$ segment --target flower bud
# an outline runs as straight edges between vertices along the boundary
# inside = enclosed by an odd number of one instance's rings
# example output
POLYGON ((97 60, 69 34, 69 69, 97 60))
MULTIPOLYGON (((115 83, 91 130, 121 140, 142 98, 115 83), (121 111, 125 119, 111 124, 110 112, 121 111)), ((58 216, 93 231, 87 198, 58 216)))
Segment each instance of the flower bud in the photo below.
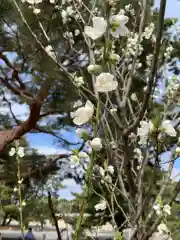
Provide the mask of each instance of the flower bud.
POLYGON ((89 65, 87 68, 88 72, 91 74, 97 74, 101 73, 102 68, 101 67, 100 65, 89 65))
POLYGON ((109 59, 113 62, 119 62, 120 60, 120 56, 118 54, 112 53, 109 57, 109 59))
POLYGON ((96 151, 100 151, 102 147, 102 143, 100 138, 94 138, 91 142, 91 147, 96 151))

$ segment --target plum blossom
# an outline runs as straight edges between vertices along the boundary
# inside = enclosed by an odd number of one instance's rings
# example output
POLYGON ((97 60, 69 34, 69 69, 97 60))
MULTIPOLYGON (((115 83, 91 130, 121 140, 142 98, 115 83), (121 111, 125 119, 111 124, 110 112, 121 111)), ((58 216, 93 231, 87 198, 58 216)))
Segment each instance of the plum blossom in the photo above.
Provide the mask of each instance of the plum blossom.
POLYGON ((74 101, 73 108, 76 108, 82 106, 83 104, 81 100, 77 100, 75 103, 74 101))
POLYGON ((24 201, 22 201, 21 205, 24 206, 26 206, 26 202, 24 201))
POLYGON ((127 16, 120 14, 116 14, 118 15, 113 15, 110 19, 111 27, 112 25, 111 30, 111 35, 116 38, 119 38, 119 36, 126 36, 129 32, 128 28, 124 25, 128 22, 129 18, 127 16))
POLYGON ((94 64, 95 65, 91 64, 87 67, 87 69, 90 74, 95 74, 100 73, 102 68, 100 67, 102 66, 98 65, 94 64))
POLYGON ((114 173, 114 167, 111 165, 109 165, 107 169, 109 173, 113 175, 114 173))
POLYGON ((95 210, 98 211, 104 211, 106 209, 107 205, 105 200, 101 200, 98 204, 95 205, 95 210))
POLYGON ((105 170, 101 167, 99 167, 99 172, 102 178, 103 177, 105 176, 105 170))
POLYGON ((112 53, 109 57, 110 60, 118 62, 120 61, 120 56, 118 54, 114 53, 112 53))
POLYGON ((25 0, 26 2, 33 5, 38 4, 42 2, 42 0, 25 0))
MULTIPOLYGON (((19 147, 17 151, 17 155, 20 157, 24 157, 25 153, 24 152, 24 148, 23 147, 19 147)), ((13 156, 16 152, 16 149, 15 148, 11 148, 9 154, 9 156, 13 156)))
POLYGON ((174 137, 178 134, 177 133, 173 126, 171 121, 170 120, 166 120, 162 122, 161 127, 164 132, 168 135, 172 137, 174 137))
POLYGON ((17 152, 18 156, 22 158, 23 156, 24 158, 25 153, 24 152, 24 148, 23 147, 19 147, 17 152))
POLYGON ((161 210, 161 205, 159 204, 155 204, 153 207, 154 210, 158 216, 161 215, 162 211, 161 210))
POLYGON ((95 89, 96 87, 97 92, 108 92, 112 91, 116 89, 118 85, 118 83, 115 79, 114 81, 114 76, 112 74, 108 73, 102 73, 98 76, 97 76, 95 84, 95 89))
POLYGON ((42 12, 41 11, 41 10, 37 8, 34 8, 33 13, 37 15, 42 12))
POLYGON ((101 139, 97 137, 97 138, 92 139, 91 143, 90 143, 92 148, 96 151, 100 151, 102 147, 102 140, 101 139))
POLYGON ((158 228, 158 232, 162 233, 160 234, 166 233, 170 232, 169 231, 167 227, 164 223, 160 223, 162 224, 158 225, 157 230, 158 228))
POLYGON ((166 204, 165 206, 164 204, 163 211, 165 215, 171 215, 171 209, 170 205, 166 204))
POLYGON ((82 76, 78 77, 77 76, 74 78, 74 82, 77 87, 79 87, 83 85, 84 84, 84 80, 82 76))
POLYGON ((103 35, 106 31, 107 27, 107 21, 102 17, 94 17, 92 18, 93 26, 94 27, 89 26, 85 26, 84 31, 85 34, 93 40, 95 40, 103 36, 103 35))
POLYGON ((16 149, 15 148, 11 148, 9 152, 9 156, 13 156, 16 152, 16 149))
POLYGON ((87 122, 92 118, 94 111, 94 105, 88 100, 87 99, 85 106, 81 107, 78 108, 75 112, 71 112, 71 118, 73 118, 73 120, 74 124, 79 125, 81 125, 87 122))
POLYGON ((154 127, 153 123, 151 121, 147 122, 145 121, 141 121, 140 124, 140 128, 138 128, 137 133, 137 134, 140 138, 139 144, 145 144, 147 143, 148 135, 152 130, 153 132, 154 127))
POLYGON ((51 45, 47 45, 45 48, 45 50, 49 56, 53 58, 54 59, 56 59, 56 56, 54 51, 51 45))

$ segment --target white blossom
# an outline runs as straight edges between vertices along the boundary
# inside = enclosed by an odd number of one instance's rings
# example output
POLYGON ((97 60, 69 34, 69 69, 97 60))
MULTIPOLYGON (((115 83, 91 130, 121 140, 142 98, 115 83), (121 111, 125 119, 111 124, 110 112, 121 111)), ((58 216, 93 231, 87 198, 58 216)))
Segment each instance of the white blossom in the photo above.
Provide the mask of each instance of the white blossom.
POLYGON ((127 4, 129 5, 125 5, 125 9, 126 11, 130 11, 131 7, 132 9, 132 4, 127 4))
POLYGON ((18 184, 22 184, 23 180, 21 179, 22 180, 18 180, 18 184))
POLYGON ((171 121, 169 120, 165 120, 164 122, 163 120, 161 127, 164 132, 168 135, 172 137, 174 137, 178 134, 177 133, 173 126, 171 121))
POLYGON ((113 114, 117 112, 117 108, 113 107, 115 108, 112 108, 110 109, 110 113, 113 114))
POLYGON ((74 82, 78 88, 79 87, 82 86, 84 84, 84 80, 82 76, 78 77, 77 76, 74 78, 74 82))
POLYGON ((64 10, 62 10, 61 15, 63 22, 66 23, 68 19, 68 13, 64 10))
POLYGON ((101 167, 99 167, 99 172, 101 177, 104 177, 105 175, 105 170, 101 167))
POLYGON ((109 173, 113 175, 114 173, 114 167, 111 165, 109 165, 107 169, 109 173))
POLYGON ((164 204, 163 211, 165 215, 171 215, 171 209, 170 205, 166 204, 165 206, 164 204))
POLYGON ((83 104, 81 100, 77 100, 73 105, 73 108, 76 108, 82 106, 83 104))
POLYGON ((103 35, 106 31, 107 27, 107 21, 102 17, 94 17, 92 18, 93 26, 94 27, 89 26, 85 26, 84 31, 85 34, 93 40, 95 40, 103 36, 103 35))
POLYGON ((154 23, 150 23, 149 26, 146 27, 144 31, 143 35, 145 39, 150 39, 153 33, 154 29, 154 23))
POLYGON ((73 119, 74 124, 79 125, 81 125, 87 122, 92 118, 94 111, 94 105, 88 100, 87 99, 85 106, 78 108, 75 112, 71 112, 71 116, 73 119))
POLYGON ((12 147, 9 152, 9 156, 13 156, 16 152, 16 149, 12 147))
POLYGON ((45 50, 49 56, 53 58, 54 59, 56 59, 56 56, 54 51, 51 45, 47 45, 45 48, 45 50))
POLYGON ((21 158, 25 156, 24 149, 23 147, 19 147, 17 153, 20 158, 21 156, 21 158))
POLYGON ((87 68, 88 72, 91 74, 95 74, 100 72, 102 68, 101 67, 100 65, 92 64, 90 64, 87 68))
POLYGON ((143 158, 142 152, 140 148, 135 148, 133 152, 135 153, 135 157, 136 156, 139 163, 140 164, 142 162, 143 158))
POLYGON ((26 0, 26 2, 33 5, 41 3, 43 0, 26 0))
POLYGON ((129 18, 127 16, 120 14, 116 15, 114 15, 110 18, 110 22, 112 27, 111 28, 111 35, 116 38, 119 38, 119 36, 126 36, 129 32, 128 28, 124 25, 128 22, 129 18))
POLYGON ((19 189, 15 187, 13 190, 15 192, 19 191, 17 190, 19 189))
POLYGON ((24 206, 26 206, 26 202, 24 201, 22 201, 21 205, 24 206))
POLYGON ((78 36, 80 34, 80 30, 79 29, 75 29, 74 34, 76 36, 78 36))
POLYGON ((132 93, 131 96, 131 100, 136 102, 138 100, 137 97, 136 93, 132 93))
POLYGON ((162 233, 160 234, 166 233, 170 232, 169 231, 167 227, 164 223, 160 223, 162 224, 158 225, 157 230, 158 228, 158 232, 162 233))
POLYGON ((112 177, 110 175, 106 175, 104 179, 104 182, 106 182, 110 184, 112 183, 112 177))
POLYGON ((72 6, 68 6, 66 9, 67 14, 70 16, 71 16, 76 12, 74 11, 72 6))
POLYGON ((95 84, 95 89, 96 87, 97 92, 109 92, 114 90, 118 87, 118 83, 115 79, 114 81, 114 76, 112 74, 108 73, 102 73, 98 76, 97 76, 95 84))
POLYGON ((33 12, 34 14, 38 15, 41 11, 41 9, 35 8, 34 7, 33 12))
POLYGON ((112 53, 109 58, 110 60, 118 62, 120 61, 120 56, 118 54, 112 53))
POLYGON ((110 144, 112 149, 117 149, 117 145, 115 141, 111 141, 110 144))
POLYGON ((93 139, 92 140, 90 143, 92 148, 96 151, 100 151, 102 147, 102 140, 99 138, 97 137, 93 139))
POLYGON ((56 2, 56 0, 50 0, 51 5, 52 4, 55 4, 56 2))
POLYGON ((104 211, 106 209, 107 205, 105 200, 101 200, 98 204, 95 205, 95 210, 98 211, 104 211))
POLYGON ((159 204, 155 204, 153 207, 154 210, 158 216, 162 214, 161 207, 161 205, 159 204))
POLYGON ((141 121, 140 124, 140 128, 138 128, 137 133, 137 134, 140 138, 139 144, 146 144, 147 142, 148 137, 149 133, 149 132, 153 131, 154 127, 153 123, 151 121, 147 122, 145 121, 141 121))
POLYGON ((152 62, 153 54, 150 54, 146 56, 146 63, 148 67, 150 67, 152 62))

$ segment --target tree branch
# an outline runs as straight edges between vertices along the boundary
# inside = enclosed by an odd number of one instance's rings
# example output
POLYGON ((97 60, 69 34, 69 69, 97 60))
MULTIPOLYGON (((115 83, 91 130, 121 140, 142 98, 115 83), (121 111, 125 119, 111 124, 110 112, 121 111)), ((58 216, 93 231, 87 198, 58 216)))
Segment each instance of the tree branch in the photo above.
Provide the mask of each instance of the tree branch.
POLYGON ((143 117, 145 112, 147 109, 149 104, 149 100, 152 93, 152 91, 155 81, 156 72, 157 68, 158 58, 160 50, 162 35, 163 34, 164 20, 166 5, 166 0, 161 0, 159 15, 158 22, 158 26, 156 38, 156 43, 153 58, 152 62, 151 71, 149 78, 148 86, 147 87, 147 91, 141 108, 137 118, 134 122, 129 128, 125 130, 123 134, 124 136, 128 136, 130 133, 134 131, 139 124, 143 117))

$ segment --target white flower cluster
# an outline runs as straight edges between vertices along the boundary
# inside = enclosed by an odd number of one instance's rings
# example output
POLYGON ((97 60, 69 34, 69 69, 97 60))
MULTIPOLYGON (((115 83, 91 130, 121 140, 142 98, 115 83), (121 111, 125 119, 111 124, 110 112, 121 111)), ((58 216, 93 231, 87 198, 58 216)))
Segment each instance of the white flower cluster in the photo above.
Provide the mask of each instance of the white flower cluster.
MULTIPOLYGON (((131 33, 131 37, 128 38, 127 43, 127 49, 124 50, 125 53, 126 51, 126 55, 130 55, 134 56, 136 52, 138 41, 139 35, 136 33, 131 33)), ((142 54, 143 48, 141 42, 142 39, 141 38, 138 48, 139 48, 138 52, 138 56, 140 56, 142 54)))
POLYGON ((133 152, 134 152, 135 156, 134 156, 138 161, 138 162, 140 165, 143 159, 143 155, 142 152, 140 148, 135 148, 133 152))
POLYGON ((165 60, 169 60, 171 58, 171 54, 173 50, 173 48, 170 44, 166 49, 166 52, 164 54, 165 60))
MULTIPOLYGON (((107 21, 102 17, 92 17, 93 27, 89 26, 85 26, 84 30, 85 34, 93 40, 94 40, 98 39, 104 35, 107 30, 108 26, 107 21)), ((117 14, 110 17, 110 26, 111 24, 110 32, 113 37, 118 38, 121 36, 125 36, 127 35, 129 31, 127 27, 124 25, 128 22, 129 18, 126 16, 121 14, 117 14)))
POLYGON ((17 153, 17 155, 22 158, 25 156, 24 149, 23 147, 19 147, 17 151, 17 152, 15 151, 17 150, 13 147, 10 149, 9 156, 14 156, 15 154, 16 153, 17 153))
POLYGON ((79 87, 83 85, 84 84, 84 80, 82 76, 78 77, 77 76, 74 78, 74 82, 77 87, 79 87))
MULTIPOLYGON (((80 17, 79 16, 73 8, 72 4, 68 6, 67 5, 65 9, 63 5, 65 4, 62 4, 60 8, 59 6, 59 10, 61 11, 61 16, 64 24, 65 24, 70 21, 75 18, 77 21, 80 17), (63 10, 62 8, 63 6, 63 10)), ((71 1, 67 2, 70 3, 71 3, 71 1)))
POLYGON ((166 95, 168 98, 170 100, 177 103, 180 103, 180 92, 179 94, 180 85, 179 78, 178 80, 177 76, 174 75, 168 78, 168 82, 167 86, 168 85, 166 89, 166 95))
POLYGON ((146 39, 149 39, 153 36, 154 39, 153 33, 155 25, 153 24, 155 23, 150 23, 149 26, 146 27, 143 33, 143 37, 146 39))
POLYGON ((104 211, 105 210, 107 206, 107 203, 104 199, 102 200, 97 204, 95 206, 95 210, 98 211, 104 211))
POLYGON ((135 12, 133 8, 132 9, 132 4, 129 4, 125 6, 125 11, 129 12, 132 16, 136 13, 135 12))
POLYGON ((153 56, 153 54, 150 54, 146 56, 146 63, 149 69, 151 67, 153 56))
POLYGON ((62 35, 67 39, 68 39, 69 43, 73 45, 75 43, 74 40, 73 33, 71 32, 66 32, 62 35))
POLYGON ((86 160, 84 159, 89 159, 89 157, 87 153, 82 151, 77 154, 79 155, 72 155, 70 158, 70 164, 71 168, 75 168, 79 166, 80 165, 80 161, 81 159, 86 160))
MULTIPOLYGON (((104 93, 108 92, 113 91, 117 88, 118 84, 117 80, 115 80, 113 75, 109 73, 102 73, 96 77, 95 88, 97 92, 104 92, 104 93)), ((88 122, 92 117, 94 113, 94 105, 88 100, 83 108, 82 106, 75 111, 76 112, 71 112, 71 118, 73 118, 73 122, 77 125, 81 125, 88 122)), ((82 79, 80 79, 81 81, 82 84, 82 79)))
POLYGON ((110 183, 110 184, 112 183, 112 179, 111 175, 115 174, 114 173, 114 167, 111 165, 109 165, 106 170, 104 168, 100 167, 99 168, 99 173, 102 178, 101 181, 101 183, 110 183))
POLYGON ((54 51, 54 50, 51 45, 47 45, 45 48, 46 53, 51 57, 51 58, 56 59, 56 55, 54 51))
MULTIPOLYGON (((147 143, 148 137, 150 133, 154 131, 155 128, 153 123, 152 122, 152 121, 147 122, 145 121, 141 121, 140 124, 140 128, 138 128, 137 134, 140 138, 139 144, 141 144, 143 145, 147 143)), ((178 134, 177 133, 173 126, 171 121, 169 120, 164 120, 159 128, 159 131, 161 131, 172 137, 174 137, 178 134)))
POLYGON ((169 230, 166 224, 162 223, 158 225, 157 229, 160 234, 170 233, 169 232, 169 230))
POLYGON ((163 206, 160 205, 162 204, 157 204, 153 206, 154 211, 155 211, 158 216, 164 214, 165 216, 170 215, 171 215, 171 207, 167 204, 163 206))

